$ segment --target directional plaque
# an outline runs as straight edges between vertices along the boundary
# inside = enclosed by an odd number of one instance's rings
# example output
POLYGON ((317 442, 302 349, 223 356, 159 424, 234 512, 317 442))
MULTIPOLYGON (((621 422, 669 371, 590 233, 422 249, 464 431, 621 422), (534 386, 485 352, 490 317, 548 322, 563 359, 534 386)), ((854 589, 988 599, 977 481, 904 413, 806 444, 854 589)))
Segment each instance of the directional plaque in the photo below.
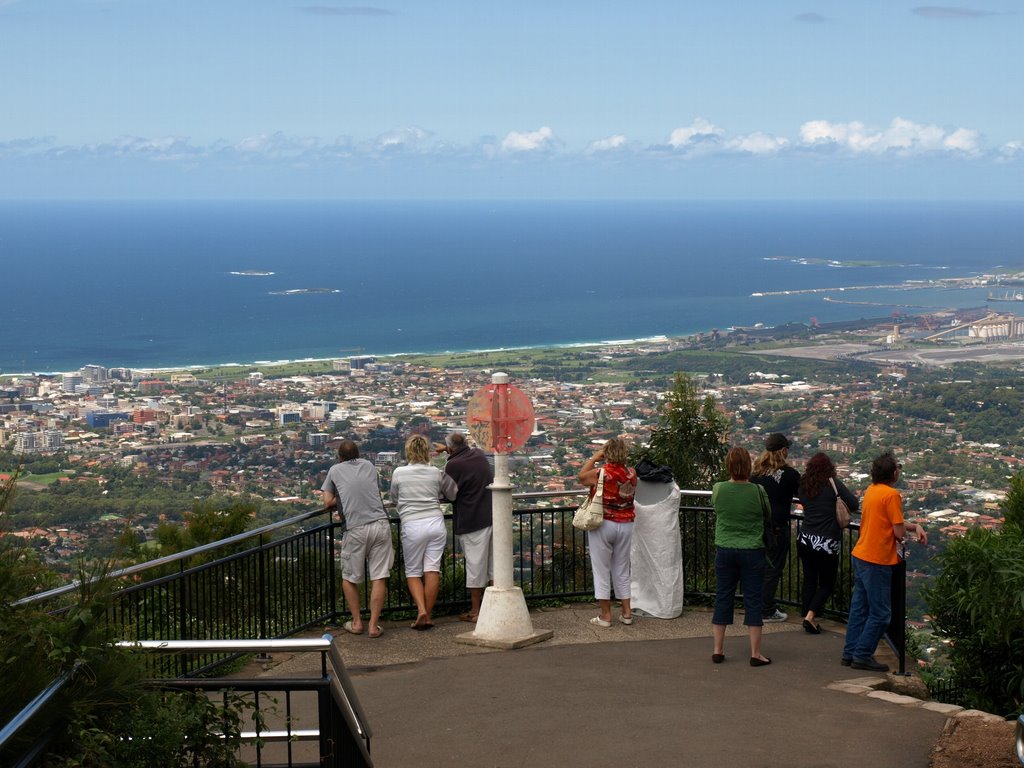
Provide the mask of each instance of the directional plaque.
POLYGON ((509 453, 522 447, 533 433, 535 423, 533 406, 526 394, 513 385, 492 383, 482 388, 474 394, 467 408, 467 422, 470 433, 477 444, 499 453, 509 453))

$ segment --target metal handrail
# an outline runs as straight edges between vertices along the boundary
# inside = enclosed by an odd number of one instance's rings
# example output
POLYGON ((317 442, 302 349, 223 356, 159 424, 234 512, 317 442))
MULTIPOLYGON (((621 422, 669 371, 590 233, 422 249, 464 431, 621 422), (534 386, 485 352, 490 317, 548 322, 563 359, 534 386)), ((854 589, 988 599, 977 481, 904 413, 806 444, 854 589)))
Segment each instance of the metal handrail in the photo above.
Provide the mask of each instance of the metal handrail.
MULTIPOLYGON (((180 562, 205 553, 301 523, 312 518, 333 512, 333 507, 318 509, 272 523, 213 542, 113 571, 106 575, 85 581, 76 580, 62 586, 30 595, 14 601, 11 605, 18 606, 40 602, 75 592, 83 585, 109 579, 115 579, 134 575, 167 565, 180 562)), ((581 496, 588 491, 584 488, 559 491, 524 492, 513 493, 513 501, 581 496)), ((683 495, 696 496, 710 496, 711 491, 683 491, 683 495)), ((389 501, 386 506, 391 506, 389 501)))
MULTIPOLYGON (((216 541, 113 571, 105 576, 99 576, 85 581, 75 580, 65 585, 29 595, 12 602, 13 607, 41 602, 75 592, 84 585, 110 579, 116 579, 143 573, 150 570, 175 563, 240 542, 302 523, 310 519, 334 511, 333 507, 313 510, 216 541)), ((520 492, 513 494, 513 501, 529 501, 538 499, 576 497, 588 493, 586 488, 557 491, 520 492)), ((710 498, 713 492, 705 490, 681 489, 681 496, 701 498, 710 498)), ((802 518, 802 511, 795 511, 790 514, 794 518, 802 518)), ((390 501, 385 501, 386 508, 393 506, 390 501)), ((853 522, 850 527, 859 527, 857 522, 853 522)))
POLYGON ((351 729, 355 729, 367 745, 372 734, 367 717, 356 694, 352 681, 345 668, 339 646, 332 642, 327 655, 333 669, 339 672, 332 679, 332 693, 336 702, 343 705, 343 715, 351 729))
MULTIPOLYGON (((369 749, 372 732, 338 647, 332 635, 328 633, 319 638, 262 640, 258 639, 118 641, 116 647, 154 652, 202 654, 223 653, 320 652, 325 660, 325 672, 329 671, 329 685, 330 695, 351 733, 357 737, 353 740, 361 754, 363 765, 372 766, 369 749)), ((323 739, 326 724, 321 721, 319 729, 293 730, 289 733, 276 731, 243 732, 242 739, 279 741, 323 739)), ((160 682, 171 687, 185 686, 192 688, 227 682, 240 689, 242 680, 232 679, 231 681, 201 680, 160 682)), ((278 681, 278 685, 286 685, 288 680, 278 681)))
POLYGON ((26 705, 15 717, 0 729, 0 749, 59 692, 71 679, 82 665, 82 660, 77 660, 72 667, 52 682, 26 705))
POLYGON ((331 512, 333 508, 324 508, 305 513, 206 544, 114 571, 106 575, 84 581, 76 580, 66 585, 30 595, 13 602, 15 606, 42 601, 76 591, 85 584, 133 575, 166 565, 188 559, 196 555, 201 554, 303 522, 318 515, 331 512))
MULTIPOLYGON (((262 538, 264 534, 288 528, 297 529, 297 536, 316 535, 325 529, 331 535, 338 524, 333 519, 328 508, 313 510, 218 541, 116 571, 105 578, 115 579, 120 576, 140 574, 173 563, 182 565, 158 580, 128 587, 125 594, 144 588, 151 589, 163 583, 182 578, 194 570, 183 568, 188 558, 215 551, 227 545, 250 541, 252 547, 233 554, 230 559, 246 558, 267 546, 276 546, 277 537, 262 538), (316 520, 314 527, 299 525, 321 515, 328 515, 325 519, 316 520)), ((587 492, 585 488, 571 488, 567 490, 519 492, 512 497, 524 505, 515 509, 516 517, 526 517, 537 514, 545 515, 548 510, 536 501, 543 499, 558 499, 550 509, 555 512, 570 512, 577 499, 587 492)), ((332 578, 328 587, 327 613, 316 607, 305 617, 305 621, 290 625, 286 631, 271 631, 263 624, 242 631, 249 637, 281 636, 336 616, 335 583, 332 578)), ((689 501, 679 507, 682 512, 708 511, 706 502, 713 493, 709 490, 685 489, 680 492, 689 501)), ((14 605, 40 602, 49 598, 70 593, 81 586, 76 583, 21 598, 14 605)), ((584 574, 582 587, 574 583, 574 588, 557 590, 549 596, 582 596, 589 591, 584 574)), ((190 637, 183 624, 178 629, 164 628, 163 636, 190 637)), ((902 641, 887 634, 887 640, 901 657, 900 669, 903 670, 902 641)), ((711 531, 704 530, 705 548, 710 546, 711 531)), ((169 600, 186 600, 187 596, 175 592, 169 600)), ((799 523, 803 517, 801 510, 790 514, 799 523)), ((855 535, 860 521, 853 521, 850 527, 855 535)), ((261 607, 258 621, 265 622, 261 607)), ((391 516, 391 522, 399 524, 397 516, 391 516)), ((229 562, 222 557, 213 562, 229 562)), ((258 567, 263 568, 264 564, 261 558, 258 567)), ((207 569, 206 564, 196 568, 207 569)), ((452 518, 449 511, 444 517, 452 518)), ((333 540, 327 547, 333 547, 333 540)))
POLYGON ((200 654, 213 653, 280 653, 317 651, 326 652, 330 649, 334 637, 327 634, 320 638, 292 639, 266 639, 190 640, 141 640, 119 641, 115 644, 118 648, 200 654))
POLYGON ((1024 714, 1021 714, 1017 720, 1015 732, 1015 738, 1016 754, 1019 761, 1024 766, 1024 714))

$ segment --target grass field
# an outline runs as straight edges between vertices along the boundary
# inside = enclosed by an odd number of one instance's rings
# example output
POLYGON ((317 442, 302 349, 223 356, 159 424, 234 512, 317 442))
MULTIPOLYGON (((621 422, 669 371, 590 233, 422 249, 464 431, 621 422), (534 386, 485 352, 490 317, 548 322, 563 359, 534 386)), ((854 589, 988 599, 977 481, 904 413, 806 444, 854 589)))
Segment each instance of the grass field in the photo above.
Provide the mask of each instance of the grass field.
MULTIPOLYGON (((468 368, 499 369, 513 371, 528 371, 538 366, 552 366, 573 367, 575 355, 592 356, 593 346, 583 353, 583 348, 546 348, 505 350, 481 352, 447 353, 417 355, 413 354, 394 357, 377 357, 382 362, 393 361, 439 368, 468 368)), ((199 379, 234 380, 245 378, 250 372, 259 372, 268 377, 281 377, 303 375, 320 375, 334 371, 333 360, 318 361, 300 361, 269 365, 253 364, 216 366, 178 371, 166 371, 161 374, 169 378, 172 373, 183 372, 191 373, 199 379)))
POLYGON ((74 472, 63 471, 44 474, 26 474, 19 477, 19 482, 28 482, 43 485, 49 485, 55 483, 60 478, 73 476, 74 472))
MULTIPOLYGON (((645 355, 643 369, 623 362, 615 363, 602 358, 605 353, 615 351, 603 344, 586 347, 561 347, 430 354, 414 354, 377 358, 382 362, 391 361, 434 368, 485 371, 503 371, 518 379, 534 376, 565 381, 586 381, 623 383, 667 379, 676 370, 683 370, 694 375, 706 370, 715 370, 715 364, 737 359, 741 352, 734 350, 663 350, 645 355), (672 360, 672 365, 665 366, 666 360, 672 360)), ((333 361, 306 361, 271 365, 230 365, 190 370, 199 379, 227 381, 242 379, 251 372, 259 371, 269 378, 305 375, 314 376, 334 372, 333 361)))

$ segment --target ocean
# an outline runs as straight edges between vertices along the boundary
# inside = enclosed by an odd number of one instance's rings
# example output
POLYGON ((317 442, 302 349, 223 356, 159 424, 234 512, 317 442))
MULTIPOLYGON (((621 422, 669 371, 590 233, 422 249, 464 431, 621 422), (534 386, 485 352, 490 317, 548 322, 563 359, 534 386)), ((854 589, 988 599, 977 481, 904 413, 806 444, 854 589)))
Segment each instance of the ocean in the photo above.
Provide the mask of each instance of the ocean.
POLYGON ((714 328, 887 316, 900 305, 910 311, 983 305, 989 289, 945 289, 930 281, 1024 266, 1024 205, 1015 203, 713 202, 101 202, 0 202, 0 372, 66 371, 88 364, 149 368, 342 356, 547 346, 689 334, 714 328), (838 291, 853 286, 894 286, 921 280, 928 288, 838 291), (752 294, 834 287, 828 292, 758 296, 752 294))

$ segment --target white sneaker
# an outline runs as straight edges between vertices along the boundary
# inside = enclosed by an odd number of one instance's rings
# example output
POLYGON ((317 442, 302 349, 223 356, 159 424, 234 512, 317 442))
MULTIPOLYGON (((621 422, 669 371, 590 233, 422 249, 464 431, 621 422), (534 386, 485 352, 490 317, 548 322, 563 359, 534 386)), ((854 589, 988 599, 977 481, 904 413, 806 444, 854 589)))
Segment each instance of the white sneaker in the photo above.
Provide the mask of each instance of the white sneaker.
POLYGON ((763 621, 767 623, 772 622, 770 623, 784 622, 788 619, 788 615, 780 610, 776 609, 773 613, 763 617, 763 621))

